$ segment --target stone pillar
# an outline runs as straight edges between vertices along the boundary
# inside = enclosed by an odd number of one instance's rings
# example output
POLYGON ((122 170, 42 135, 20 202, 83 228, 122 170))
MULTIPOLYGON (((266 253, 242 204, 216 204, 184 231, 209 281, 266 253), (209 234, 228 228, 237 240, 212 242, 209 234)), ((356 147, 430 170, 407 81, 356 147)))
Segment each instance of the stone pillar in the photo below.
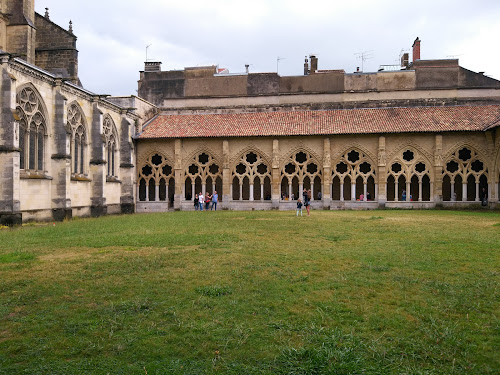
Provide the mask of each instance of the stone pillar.
POLYGON ((462 186, 462 201, 467 201, 467 183, 463 183, 462 186))
POLYGON ((356 183, 351 183, 351 201, 356 201, 356 183))
MULTIPOLYGON (((182 193, 184 185, 184 177, 182 167, 182 139, 176 139, 174 145, 174 171, 175 181, 174 204, 174 210, 181 210, 181 202, 183 198, 183 193, 182 193)), ((195 187, 195 182, 193 179, 192 184, 192 198, 194 201, 195 195, 194 191, 195 187)))
POLYGON ((431 197, 437 205, 441 205, 443 200, 442 193, 442 174, 443 166, 442 143, 442 135, 439 134, 435 136, 434 157, 434 186, 433 191, 431 191, 432 196, 431 197))
POLYGON ((230 162, 230 155, 229 142, 227 139, 223 141, 223 179, 222 177, 223 183, 223 192, 222 209, 229 209, 232 190, 231 187, 231 173, 229 164, 230 162))
POLYGON ((250 184, 250 194, 249 199, 250 201, 254 201, 254 184, 252 184, 254 183, 250 184))
POLYGON ((363 187, 363 197, 364 195, 363 201, 367 201, 367 184, 368 183, 364 182, 363 187))
POLYGON ((52 180, 51 183, 52 187, 51 192, 52 196, 52 200, 51 204, 53 219, 57 221, 61 221, 72 217, 72 212, 70 196, 71 166, 71 155, 70 150, 71 144, 71 131, 70 126, 67 122, 67 100, 61 93, 61 88, 62 80, 58 79, 54 88, 55 110, 53 133, 53 148, 54 152, 51 157, 52 180))
POLYGON ((106 197, 105 199, 104 189, 106 182, 106 162, 104 158, 104 144, 102 136, 103 132, 102 113, 98 108, 98 98, 96 98, 93 103, 93 109, 92 122, 90 126, 90 141, 87 146, 91 146, 91 158, 89 168, 89 176, 91 179, 91 217, 98 217, 107 214, 106 197))
MULTIPOLYGON (((136 178, 135 155, 135 148, 132 140, 132 136, 134 132, 135 121, 127 119, 126 111, 122 111, 121 116, 119 149, 120 171, 119 177, 121 182, 120 189, 120 201, 121 213, 126 214, 130 214, 135 212, 135 200, 134 195, 137 176, 136 178)), ((137 200, 139 195, 138 194, 139 189, 137 187, 137 200)), ((148 187, 146 187, 146 191, 149 191, 148 187)))
POLYGON ((323 187, 322 192, 323 208, 328 209, 330 208, 332 196, 331 195, 332 178, 331 167, 331 145, 330 138, 324 138, 323 153, 323 187))
MULTIPOLYGON (((387 201, 387 177, 386 154, 386 140, 384 136, 379 136, 378 155, 378 184, 375 185, 379 187, 374 199, 377 199, 379 203, 379 207, 384 208, 387 201)), ((397 193, 397 189, 395 193, 397 199, 398 191, 397 193)), ((397 188, 397 181, 396 186, 397 188)))
POLYGON ((279 209, 280 193, 280 187, 281 183, 280 179, 279 160, 279 139, 273 139, 272 163, 272 179, 271 183, 272 187, 272 209, 279 209))
POLYGON ((8 57, 3 55, 2 60, 0 88, 1 95, 0 100, 0 177, 2 181, 0 185, 0 224, 5 225, 17 225, 22 223, 22 215, 20 211, 20 164, 19 131, 18 116, 15 111, 16 105, 16 89, 14 83, 7 70, 8 57))

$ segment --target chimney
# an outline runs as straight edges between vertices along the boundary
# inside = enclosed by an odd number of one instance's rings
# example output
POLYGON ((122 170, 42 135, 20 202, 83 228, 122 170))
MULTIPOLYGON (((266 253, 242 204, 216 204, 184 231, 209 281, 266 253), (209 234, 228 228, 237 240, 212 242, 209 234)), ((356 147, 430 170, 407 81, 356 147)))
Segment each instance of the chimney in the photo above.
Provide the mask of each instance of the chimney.
POLYGON ((250 65, 249 64, 245 64, 245 70, 246 74, 249 74, 249 67, 250 65))
POLYGON ((404 53, 401 57, 401 67, 405 67, 408 68, 409 64, 409 53, 404 53))
POLYGON ((307 57, 308 56, 305 56, 304 67, 304 75, 308 75, 309 73, 309 61, 307 57))
POLYGON ((161 62, 145 62, 145 67, 144 71, 147 72, 161 72, 161 62))
POLYGON ((357 74, 358 73, 360 72, 360 68, 358 66, 356 69, 357 74))
POLYGON ((318 68, 318 59, 315 55, 311 55, 309 56, 310 58, 311 66, 310 70, 310 74, 313 74, 317 72, 318 68))
POLYGON ((420 58, 420 42, 421 42, 418 37, 417 37, 414 42, 412 48, 413 46, 413 63, 417 60, 421 59, 420 58))

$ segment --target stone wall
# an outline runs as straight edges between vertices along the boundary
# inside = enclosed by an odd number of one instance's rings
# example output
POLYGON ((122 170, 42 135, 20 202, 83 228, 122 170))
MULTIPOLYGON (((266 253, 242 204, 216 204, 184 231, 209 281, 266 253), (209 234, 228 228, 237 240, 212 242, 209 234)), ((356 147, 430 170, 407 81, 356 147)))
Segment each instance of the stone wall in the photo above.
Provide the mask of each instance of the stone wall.
MULTIPOLYGON (((234 99, 235 104, 240 97, 246 103, 256 97, 275 96, 292 96, 310 94, 327 94, 331 95, 347 93, 378 93, 393 92, 395 97, 405 97, 409 91, 484 88, 500 89, 500 81, 487 77, 480 73, 475 73, 460 67, 457 60, 418 60, 408 70, 396 71, 384 71, 373 73, 357 73, 347 74, 342 71, 321 71, 317 73, 301 76, 281 77, 275 73, 254 73, 233 75, 229 74, 216 74, 216 67, 187 68, 182 71, 149 71, 141 72, 138 87, 139 96, 156 105, 167 108, 172 106, 183 107, 180 101, 184 99, 205 98, 209 99, 220 98, 234 99)), ((367 100, 378 100, 376 97, 367 100)))
POLYGON ((313 207, 319 209, 366 209, 382 207, 402 208, 463 207, 481 207, 476 190, 483 187, 487 188, 490 207, 498 206, 500 170, 499 138, 494 131, 467 133, 459 132, 422 134, 416 133, 397 134, 288 137, 260 137, 216 139, 141 140, 138 144, 137 204, 141 212, 163 211, 171 207, 153 191, 159 191, 158 181, 153 181, 146 201, 141 190, 141 179, 148 178, 140 172, 153 155, 157 155, 176 172, 168 177, 175 180, 175 199, 173 207, 185 210, 193 210, 192 191, 213 192, 214 186, 218 191, 221 201, 219 208, 240 210, 267 209, 295 209, 295 203, 281 199, 281 194, 290 192, 288 184, 282 185, 284 171, 299 153, 307 155, 303 176, 298 170, 292 173, 293 182, 290 186, 296 197, 305 188, 309 188, 314 181, 319 182, 313 186, 313 207), (463 148, 472 152, 471 159, 463 165, 478 159, 482 164, 481 172, 469 178, 467 188, 457 184, 456 190, 462 192, 469 190, 469 195, 454 201, 450 194, 450 182, 443 181, 447 166, 463 148), (259 162, 266 165, 270 183, 269 190, 272 198, 268 200, 257 192, 257 199, 250 198, 260 187, 260 182, 250 182, 253 177, 250 173, 241 188, 241 200, 235 178, 242 180, 246 175, 238 175, 238 165, 245 164, 245 157, 251 153, 256 154, 259 162), (209 178, 200 171, 193 175, 193 165, 205 169, 202 158, 206 158, 208 167, 213 164, 218 165, 217 173, 209 178), (342 163, 348 164, 352 171, 341 175, 337 166, 342 163), (315 171, 307 166, 312 163, 318 168, 314 179, 304 176, 315 171), (367 162, 372 170, 362 172, 361 164, 367 162), (359 200, 361 194, 365 195, 370 192, 371 200, 359 200), (358 158, 352 164, 349 160, 351 151, 358 158), (408 191, 408 200, 402 200, 402 190, 408 191), (395 164, 402 165, 402 171, 395 171, 395 164), (192 178, 197 180, 195 190, 191 184, 192 178), (321 199, 317 199, 319 190, 323 193, 321 199), (347 184, 341 186, 339 176, 347 184))
POLYGON ((2 140, 0 151, 1 196, 0 205, 0 222, 10 223, 31 220, 60 220, 76 215, 105 215, 109 204, 111 212, 134 212, 134 201, 135 149, 132 139, 136 124, 142 124, 141 117, 135 114, 133 108, 123 108, 66 82, 61 79, 25 64, 22 60, 13 59, 6 55, 2 55, 1 108, 0 136, 2 140), (37 112, 42 118, 42 133, 25 133, 20 127, 21 120, 37 112), (78 123, 83 127, 84 144, 83 151, 75 151, 75 128, 73 124, 75 113, 73 108, 77 108, 78 123), (75 171, 74 154, 83 159, 83 168, 75 171), (29 137, 43 137, 35 143, 35 150, 29 146, 29 137), (108 141, 114 142, 115 152, 108 153, 108 141), (28 163, 29 155, 35 155, 40 162, 28 163), (19 137, 25 137, 25 148, 20 148, 19 137), (24 168, 20 164, 20 156, 25 157, 24 168), (114 158, 114 171, 109 170, 112 160, 114 158))
POLYGON ((37 30, 36 45, 36 58, 35 62, 37 66, 54 74, 61 77, 68 78, 74 83, 79 85, 78 72, 78 52, 76 48, 76 36, 62 28, 45 17, 37 13, 35 17, 35 22, 37 30))

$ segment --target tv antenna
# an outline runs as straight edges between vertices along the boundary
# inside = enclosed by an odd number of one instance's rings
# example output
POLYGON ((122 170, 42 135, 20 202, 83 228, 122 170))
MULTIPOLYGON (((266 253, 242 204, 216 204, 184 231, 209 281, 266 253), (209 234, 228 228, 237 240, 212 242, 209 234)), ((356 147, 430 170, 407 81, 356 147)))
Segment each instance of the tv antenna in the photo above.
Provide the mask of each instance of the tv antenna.
POLYGON ((285 59, 287 58, 283 57, 278 56, 277 59, 277 75, 279 71, 279 62, 284 59, 285 59))
POLYGON ((148 48, 153 44, 150 44, 146 46, 146 60, 144 61, 148 62, 148 48))
POLYGON ((369 59, 371 59, 374 57, 373 54, 374 51, 373 50, 369 50, 367 51, 363 51, 358 53, 354 53, 357 59, 360 59, 362 64, 362 71, 364 71, 364 62, 369 59))

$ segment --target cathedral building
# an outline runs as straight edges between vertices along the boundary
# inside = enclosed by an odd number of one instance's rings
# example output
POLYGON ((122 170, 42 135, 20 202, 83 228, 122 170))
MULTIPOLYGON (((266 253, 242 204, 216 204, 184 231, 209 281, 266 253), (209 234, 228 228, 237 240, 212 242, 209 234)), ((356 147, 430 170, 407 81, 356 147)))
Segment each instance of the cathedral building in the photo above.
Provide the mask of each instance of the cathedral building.
POLYGON ((420 58, 420 39, 415 39, 411 62, 407 53, 402 57, 400 66, 383 67, 374 73, 320 70, 317 56, 308 56, 304 62, 304 74, 299 76, 280 76, 276 73, 251 73, 231 74, 215 66, 188 68, 177 71, 162 71, 160 62, 146 62, 138 83, 138 96, 112 97, 96 94, 84 89, 78 75, 78 52, 71 22, 66 29, 52 22, 48 10, 42 15, 34 12, 34 0, 0 0, 0 225, 32 220, 61 220, 75 216, 98 216, 106 214, 194 209, 195 194, 219 194, 220 208, 237 210, 292 209, 304 190, 311 190, 313 209, 480 207, 483 200, 489 208, 498 207, 500 167, 500 81, 461 67, 456 59, 426 60, 420 58))

